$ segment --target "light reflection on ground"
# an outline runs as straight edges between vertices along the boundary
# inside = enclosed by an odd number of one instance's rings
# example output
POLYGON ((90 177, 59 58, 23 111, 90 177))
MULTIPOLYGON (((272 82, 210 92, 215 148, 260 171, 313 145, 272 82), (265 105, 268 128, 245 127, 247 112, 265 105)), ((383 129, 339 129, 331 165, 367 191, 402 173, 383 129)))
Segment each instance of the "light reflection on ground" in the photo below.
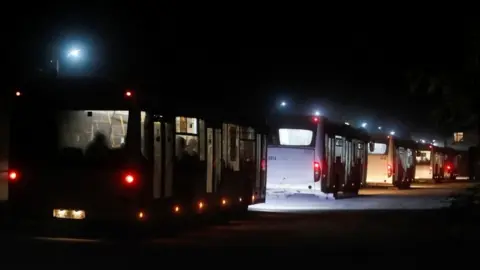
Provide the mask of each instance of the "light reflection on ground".
POLYGON ((266 203, 253 205, 249 207, 249 211, 260 212, 311 212, 360 210, 410 210, 439 209, 448 206, 449 202, 445 200, 452 192, 458 191, 464 189, 470 185, 470 183, 463 182, 463 183, 425 184, 413 185, 411 189, 407 190, 401 190, 380 188, 364 189, 360 191, 360 196, 352 198, 346 198, 338 200, 328 199, 311 195, 299 195, 286 197, 276 196, 267 197, 266 203))

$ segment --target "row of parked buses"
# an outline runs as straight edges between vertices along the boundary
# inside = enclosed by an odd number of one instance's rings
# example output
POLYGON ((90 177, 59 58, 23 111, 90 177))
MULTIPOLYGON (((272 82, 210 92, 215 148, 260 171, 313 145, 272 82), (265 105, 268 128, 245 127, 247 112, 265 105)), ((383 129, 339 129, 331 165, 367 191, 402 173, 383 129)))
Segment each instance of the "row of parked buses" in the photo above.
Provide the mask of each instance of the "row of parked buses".
POLYGON ((295 195, 308 194, 327 198, 331 194, 335 197, 342 195, 357 195, 360 188, 368 186, 389 186, 401 189, 409 188, 414 181, 431 181, 440 182, 447 179, 455 179, 458 174, 459 168, 466 164, 463 154, 451 149, 419 144, 411 140, 407 140, 383 134, 368 134, 362 129, 356 129, 348 125, 334 123, 323 117, 293 116, 282 116, 269 121, 270 132, 268 138, 267 176, 266 191, 268 198, 280 198, 291 197, 295 195))
POLYGON ((231 117, 224 110, 221 115, 164 100, 154 103, 142 99, 138 93, 95 80, 56 79, 46 80, 25 86, 15 93, 10 128, 8 183, 8 206, 10 217, 15 221, 30 219, 43 221, 66 220, 76 220, 80 222, 124 222, 128 224, 153 224, 183 221, 200 216, 209 217, 228 216, 246 211, 249 205, 264 201, 265 179, 266 137, 262 126, 253 121, 231 117))
POLYGON ((56 79, 37 82, 25 86, 13 94, 8 161, 8 207, 12 220, 30 219, 51 221, 70 220, 81 222, 116 222, 154 225, 201 218, 233 217, 246 212, 249 205, 265 202, 267 196, 287 197, 299 194, 333 197, 357 195, 361 188, 370 185, 384 185, 407 189, 416 178, 426 178, 437 181, 456 176, 459 162, 458 155, 451 150, 432 146, 424 148, 411 141, 380 135, 371 135, 347 125, 334 123, 323 117, 296 116, 268 119, 270 130, 268 137, 262 117, 232 117, 225 108, 220 115, 216 107, 197 109, 193 106, 167 98, 144 100, 141 94, 95 80, 56 79))

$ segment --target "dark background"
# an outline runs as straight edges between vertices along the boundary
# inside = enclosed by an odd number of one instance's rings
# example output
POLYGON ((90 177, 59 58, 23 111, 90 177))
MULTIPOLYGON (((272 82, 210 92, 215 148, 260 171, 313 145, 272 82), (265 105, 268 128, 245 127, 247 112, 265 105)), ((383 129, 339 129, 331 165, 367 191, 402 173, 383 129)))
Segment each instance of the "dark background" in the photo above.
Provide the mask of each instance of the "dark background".
POLYGON ((12 18, 3 18, 5 62, 8 67, 7 89, 14 87, 41 68, 45 68, 60 48, 64 50, 73 43, 81 44, 89 54, 81 65, 64 67, 64 72, 105 77, 154 92, 171 93, 174 87, 183 92, 246 105, 256 109, 266 108, 283 97, 297 104, 322 104, 321 109, 335 114, 335 105, 342 105, 341 116, 327 115, 337 119, 352 118, 351 113, 367 120, 379 118, 379 122, 396 121, 404 124, 422 127, 431 123, 428 117, 431 98, 418 94, 411 96, 407 77, 408 71, 427 67, 431 70, 448 70, 461 68, 464 63, 471 22, 470 18, 438 16, 433 12, 420 12, 416 15, 399 8, 384 9, 364 6, 345 8, 316 5, 299 7, 270 5, 261 6, 235 5, 192 6, 168 1, 132 3, 101 1, 94 3, 45 3, 29 8, 11 8, 12 18))

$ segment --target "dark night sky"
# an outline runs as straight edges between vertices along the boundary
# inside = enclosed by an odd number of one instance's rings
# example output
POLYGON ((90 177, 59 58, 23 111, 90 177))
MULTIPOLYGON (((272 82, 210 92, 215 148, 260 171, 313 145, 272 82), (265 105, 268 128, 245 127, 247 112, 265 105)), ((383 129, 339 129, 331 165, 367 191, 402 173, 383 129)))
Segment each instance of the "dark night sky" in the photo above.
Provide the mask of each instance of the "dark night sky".
POLYGON ((7 61, 11 71, 9 85, 14 85, 23 78, 30 75, 35 68, 46 64, 54 47, 76 39, 88 48, 90 73, 136 84, 159 85, 159 80, 178 81, 205 93, 223 92, 225 96, 232 96, 232 88, 246 96, 258 97, 258 103, 265 102, 265 98, 275 99, 282 95, 300 100, 306 97, 326 98, 342 104, 363 106, 382 114, 387 113, 405 119, 412 118, 414 103, 419 102, 408 97, 405 73, 411 67, 427 65, 436 68, 455 68, 463 63, 464 20, 447 20, 425 15, 387 14, 379 12, 348 12, 342 9, 314 8, 305 7, 295 11, 291 8, 281 9, 270 7, 193 7, 180 9, 166 2, 155 5, 151 4, 111 4, 103 1, 93 5, 68 6, 64 4, 47 5, 41 11, 33 9, 19 14, 12 28, 5 31, 11 42, 2 44, 8 50, 7 61), (386 102, 390 97, 403 104, 408 103, 408 114, 403 107, 386 102))

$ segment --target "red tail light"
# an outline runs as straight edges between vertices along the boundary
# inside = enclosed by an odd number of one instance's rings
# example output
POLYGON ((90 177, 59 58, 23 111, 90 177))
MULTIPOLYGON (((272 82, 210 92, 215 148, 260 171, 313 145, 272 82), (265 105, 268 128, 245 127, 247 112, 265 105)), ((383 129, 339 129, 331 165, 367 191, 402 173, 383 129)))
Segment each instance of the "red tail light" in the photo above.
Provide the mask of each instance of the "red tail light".
POLYGON ((388 177, 391 177, 393 174, 392 166, 391 165, 387 165, 387 173, 388 177))
POLYGON ((135 178, 133 174, 126 174, 124 178, 124 181, 128 184, 133 184, 135 182, 135 178))
POLYGON ((313 117, 313 122, 317 123, 319 120, 319 118, 317 117, 313 117))
POLYGON ((320 163, 315 161, 313 164, 314 172, 314 181, 317 182, 320 180, 320 170, 321 168, 320 163))
POLYGON ((8 178, 10 181, 14 181, 18 179, 18 174, 17 172, 12 170, 13 171, 9 171, 8 174, 8 178))
POLYGON ((133 94, 132 91, 128 90, 126 90, 125 95, 125 97, 132 97, 133 94))
POLYGON ((263 158, 261 161, 261 170, 264 171, 265 171, 266 167, 266 162, 263 158))
POLYGON ((451 166, 449 165, 447 165, 446 168, 449 173, 451 169, 451 166))
POLYGON ((15 95, 18 97, 22 95, 23 94, 19 91, 16 91, 15 95))

